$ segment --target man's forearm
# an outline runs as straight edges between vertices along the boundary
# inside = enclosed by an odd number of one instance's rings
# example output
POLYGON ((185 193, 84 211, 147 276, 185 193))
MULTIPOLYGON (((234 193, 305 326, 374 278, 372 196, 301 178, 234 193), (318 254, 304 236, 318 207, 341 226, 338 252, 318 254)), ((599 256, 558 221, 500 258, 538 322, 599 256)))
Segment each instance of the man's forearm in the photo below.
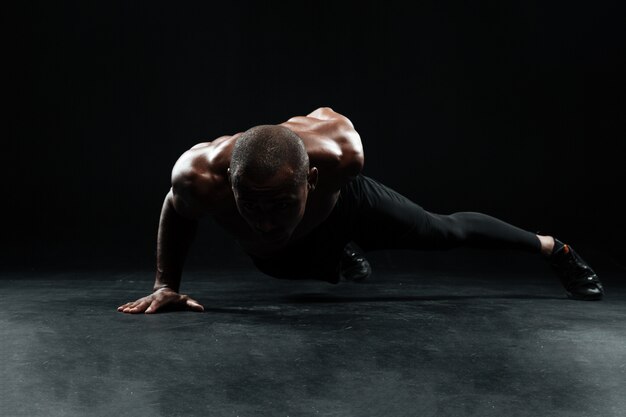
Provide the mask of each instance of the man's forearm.
POLYGON ((184 217, 177 213, 173 205, 170 194, 168 194, 163 205, 160 218, 157 242, 157 269, 154 290, 166 287, 178 292, 180 285, 184 263, 198 228, 198 220, 191 220, 184 217))

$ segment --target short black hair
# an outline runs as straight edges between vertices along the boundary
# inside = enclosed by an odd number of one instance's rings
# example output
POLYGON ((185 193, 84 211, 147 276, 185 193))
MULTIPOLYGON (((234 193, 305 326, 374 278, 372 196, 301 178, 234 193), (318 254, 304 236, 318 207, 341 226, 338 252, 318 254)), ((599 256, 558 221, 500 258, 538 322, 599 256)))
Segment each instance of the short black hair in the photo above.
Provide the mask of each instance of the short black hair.
POLYGON ((284 126, 276 125, 259 125, 245 131, 237 140, 233 149, 230 165, 230 173, 233 186, 237 187, 242 176, 262 180, 270 179, 282 168, 287 165, 294 171, 294 184, 299 185, 307 181, 309 169, 309 158, 302 139, 294 132, 284 126))

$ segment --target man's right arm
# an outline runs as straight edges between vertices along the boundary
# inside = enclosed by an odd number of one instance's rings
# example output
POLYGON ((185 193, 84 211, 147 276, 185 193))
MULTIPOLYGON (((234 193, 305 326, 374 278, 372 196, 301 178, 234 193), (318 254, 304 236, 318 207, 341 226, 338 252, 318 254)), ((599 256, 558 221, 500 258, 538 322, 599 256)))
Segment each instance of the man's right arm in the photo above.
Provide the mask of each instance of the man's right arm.
MULTIPOLYGON (((163 288, 168 288, 176 292, 179 292, 183 268, 184 263, 197 231, 198 225, 198 220, 196 216, 183 216, 177 210, 174 202, 176 198, 171 188, 164 201, 160 217, 157 240, 156 277, 153 292, 163 288)), ((183 211, 183 202, 178 202, 179 209, 183 211)))
POLYGON ((118 307, 118 311, 126 313, 152 313, 166 305, 173 305, 198 311, 203 311, 203 307, 196 301, 183 294, 179 294, 180 285, 184 263, 198 228, 198 219, 205 213, 196 206, 189 203, 194 200, 191 195, 197 178, 194 174, 189 172, 183 173, 175 167, 172 176, 172 187, 165 198, 161 212, 157 240, 157 269, 153 293, 145 297, 118 307))

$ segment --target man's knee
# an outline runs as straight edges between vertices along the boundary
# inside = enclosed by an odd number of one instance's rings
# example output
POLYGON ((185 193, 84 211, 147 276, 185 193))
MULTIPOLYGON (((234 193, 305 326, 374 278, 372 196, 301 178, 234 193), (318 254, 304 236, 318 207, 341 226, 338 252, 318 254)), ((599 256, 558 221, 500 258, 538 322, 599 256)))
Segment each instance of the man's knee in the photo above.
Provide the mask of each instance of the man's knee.
POLYGON ((447 215, 433 215, 437 218, 435 222, 437 231, 444 247, 449 247, 451 248, 462 244, 467 241, 470 236, 470 230, 468 227, 468 219, 467 213, 460 212, 447 215))

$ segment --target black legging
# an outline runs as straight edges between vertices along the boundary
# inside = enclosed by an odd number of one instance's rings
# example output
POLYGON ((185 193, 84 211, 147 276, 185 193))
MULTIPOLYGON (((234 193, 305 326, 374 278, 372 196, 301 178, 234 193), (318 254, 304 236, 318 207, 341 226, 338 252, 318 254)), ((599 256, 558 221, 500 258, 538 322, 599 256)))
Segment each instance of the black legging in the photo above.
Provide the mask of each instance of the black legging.
POLYGON ((339 264, 343 249, 348 242, 353 241, 366 251, 384 249, 443 250, 462 246, 492 249, 512 249, 538 253, 542 247, 536 235, 485 214, 473 212, 462 212, 446 215, 431 213, 393 190, 366 176, 359 175, 356 179, 342 187, 339 199, 330 216, 311 233, 293 244, 279 254, 269 259, 262 259, 252 256, 255 265, 263 272, 271 276, 286 279, 316 279, 334 283, 339 282, 339 264))

